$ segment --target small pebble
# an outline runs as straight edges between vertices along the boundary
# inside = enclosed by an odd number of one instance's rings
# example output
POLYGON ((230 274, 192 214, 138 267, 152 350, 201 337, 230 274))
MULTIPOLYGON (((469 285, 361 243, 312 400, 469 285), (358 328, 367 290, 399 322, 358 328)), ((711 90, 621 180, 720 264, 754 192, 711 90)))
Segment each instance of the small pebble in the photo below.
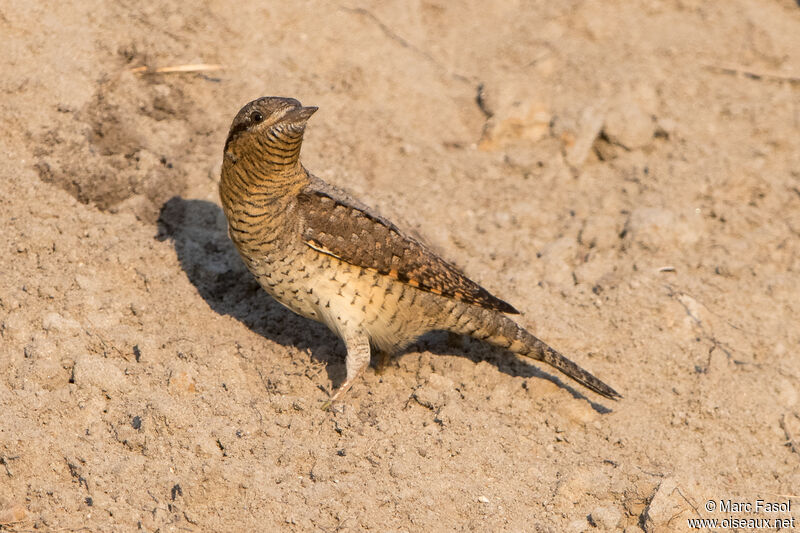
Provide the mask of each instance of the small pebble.
POLYGON ((590 521, 597 527, 610 531, 615 531, 619 529, 619 525, 622 519, 622 513, 612 506, 601 506, 593 509, 590 514, 590 521))

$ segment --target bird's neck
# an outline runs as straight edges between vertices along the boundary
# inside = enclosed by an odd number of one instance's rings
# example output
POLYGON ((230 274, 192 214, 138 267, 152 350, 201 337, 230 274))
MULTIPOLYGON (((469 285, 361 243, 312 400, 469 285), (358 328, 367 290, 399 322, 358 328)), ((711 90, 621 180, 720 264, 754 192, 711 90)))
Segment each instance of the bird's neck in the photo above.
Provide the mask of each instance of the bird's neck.
POLYGON ((224 198, 226 191, 235 196, 243 194, 253 195, 264 200, 276 200, 293 197, 309 182, 308 174, 299 161, 299 157, 303 136, 303 130, 286 129, 285 131, 269 132, 265 135, 252 136, 229 148, 224 155, 220 188, 224 198))
POLYGON ((249 254, 256 252, 263 255, 268 252, 269 246, 273 246, 285 229, 292 211, 290 207, 297 195, 310 181, 309 175, 296 158, 292 164, 276 165, 267 153, 259 153, 251 151, 235 153, 225 152, 219 189, 221 202, 229 224, 229 235, 249 265, 249 254), (261 242, 272 243, 267 246, 261 242))

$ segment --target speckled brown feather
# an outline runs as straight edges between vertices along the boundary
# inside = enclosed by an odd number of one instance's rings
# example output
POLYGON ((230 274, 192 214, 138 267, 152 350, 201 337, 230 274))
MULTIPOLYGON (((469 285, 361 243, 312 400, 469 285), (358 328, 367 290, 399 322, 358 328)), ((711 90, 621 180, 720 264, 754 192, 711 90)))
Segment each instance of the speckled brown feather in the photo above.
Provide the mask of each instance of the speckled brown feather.
POLYGON ((330 255, 355 266, 371 269, 422 290, 486 308, 512 314, 520 314, 513 306, 491 294, 485 289, 465 276, 454 266, 442 259, 421 243, 403 233, 395 226, 384 219, 352 204, 346 198, 336 197, 334 193, 317 190, 311 184, 298 195, 297 200, 305 219, 303 238, 307 244, 317 251, 330 255))

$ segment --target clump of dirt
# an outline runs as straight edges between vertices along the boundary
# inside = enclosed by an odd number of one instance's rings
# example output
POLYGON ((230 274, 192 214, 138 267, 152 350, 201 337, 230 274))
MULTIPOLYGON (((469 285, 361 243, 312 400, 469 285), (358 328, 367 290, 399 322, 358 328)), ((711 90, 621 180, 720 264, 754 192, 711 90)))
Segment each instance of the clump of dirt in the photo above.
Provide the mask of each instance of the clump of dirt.
POLYGON ((99 81, 97 90, 88 105, 78 110, 57 106, 58 119, 50 129, 32 138, 33 151, 36 158, 35 166, 42 180, 64 189, 79 201, 109 212, 130 211, 143 221, 154 223, 163 204, 170 198, 185 192, 187 185, 187 167, 175 161, 196 156, 197 149, 191 143, 192 137, 204 131, 190 97, 185 91, 192 88, 176 78, 159 78, 137 71, 136 66, 147 62, 147 58, 125 48, 120 54, 126 63, 119 65, 117 72, 99 81))

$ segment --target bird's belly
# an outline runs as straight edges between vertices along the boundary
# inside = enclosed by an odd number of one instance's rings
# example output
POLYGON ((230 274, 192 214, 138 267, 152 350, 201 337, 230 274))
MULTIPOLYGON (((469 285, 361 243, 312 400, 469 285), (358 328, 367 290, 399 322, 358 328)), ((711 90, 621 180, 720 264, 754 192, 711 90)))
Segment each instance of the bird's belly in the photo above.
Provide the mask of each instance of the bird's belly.
POLYGON ((260 257, 255 254, 242 254, 248 268, 265 291, 277 301, 292 311, 305 317, 320 320, 315 292, 315 288, 320 274, 315 264, 309 263, 303 253, 274 254, 260 257))
POLYGON ((433 296, 374 271, 351 265, 309 249, 309 253, 302 253, 258 265, 248 265, 264 289, 284 306, 303 316, 323 323, 344 339, 351 332, 366 332, 376 347, 389 351, 407 343, 436 326, 434 317, 439 315, 428 300, 433 296))

